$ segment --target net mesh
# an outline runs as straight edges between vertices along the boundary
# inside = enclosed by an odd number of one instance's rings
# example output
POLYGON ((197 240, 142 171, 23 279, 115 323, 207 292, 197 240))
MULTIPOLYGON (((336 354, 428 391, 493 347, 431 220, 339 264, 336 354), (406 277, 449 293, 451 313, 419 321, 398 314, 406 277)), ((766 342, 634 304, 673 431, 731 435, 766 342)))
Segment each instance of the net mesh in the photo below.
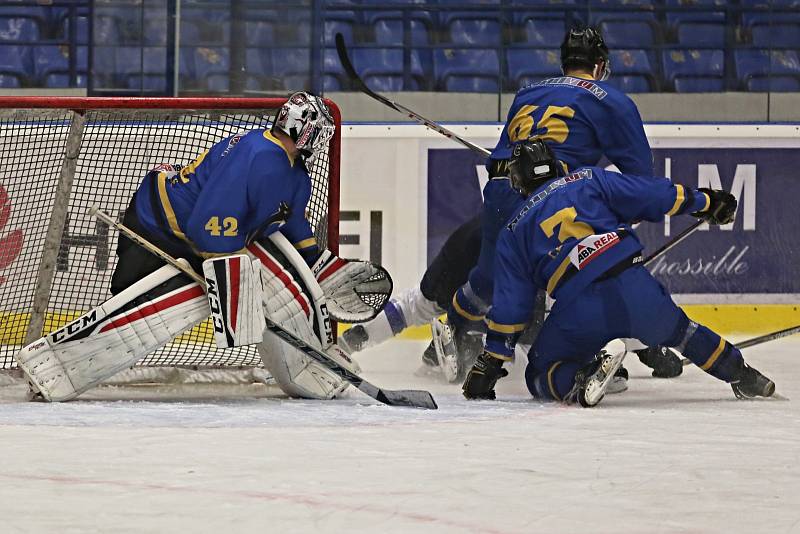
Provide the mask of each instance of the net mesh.
MULTIPOLYGON (((66 109, 22 110, 0 110, 0 369, 14 368, 13 354, 24 344, 37 288, 37 277, 45 248, 45 238, 56 200, 60 176, 71 147, 67 140, 81 134, 74 176, 58 252, 41 335, 53 331, 109 298, 109 287, 116 260, 117 232, 86 213, 95 204, 120 222, 133 193, 148 170, 161 163, 186 164, 220 140, 240 132, 268 128, 280 101, 273 101, 266 107, 252 110, 224 109, 206 110, 104 109, 86 110, 82 133, 73 126, 73 111, 66 109)), ((222 350, 215 347, 210 323, 206 321, 140 361, 139 366, 260 366, 260 359, 254 346, 222 350)), ((316 158, 311 171, 312 195, 306 211, 320 246, 328 246, 330 154, 339 147, 330 146, 328 151, 316 158)))

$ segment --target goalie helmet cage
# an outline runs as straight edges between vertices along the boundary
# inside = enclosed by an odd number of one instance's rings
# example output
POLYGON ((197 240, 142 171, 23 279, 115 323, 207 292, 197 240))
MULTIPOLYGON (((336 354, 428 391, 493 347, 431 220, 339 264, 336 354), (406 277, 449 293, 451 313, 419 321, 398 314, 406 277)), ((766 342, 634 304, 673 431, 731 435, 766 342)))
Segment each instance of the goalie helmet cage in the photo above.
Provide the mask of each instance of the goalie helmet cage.
MULTIPOLYGON (((121 221, 132 196, 146 172, 162 163, 187 165, 215 143, 237 133, 269 127, 285 98, 196 98, 0 97, 0 372, 15 369, 14 353, 26 344, 54 330, 107 299, 116 257, 117 232, 87 213, 94 204, 121 221)), ((153 368, 221 369, 250 371, 262 365, 255 346, 217 350, 209 322, 204 322, 139 362, 137 368, 149 370, 133 374, 154 377, 153 368)), ((338 253, 340 125, 342 116, 334 103, 327 100, 337 127, 327 151, 316 159, 311 169, 312 191, 306 213, 320 245, 338 253)), ((174 370, 163 374, 174 378, 174 370)))

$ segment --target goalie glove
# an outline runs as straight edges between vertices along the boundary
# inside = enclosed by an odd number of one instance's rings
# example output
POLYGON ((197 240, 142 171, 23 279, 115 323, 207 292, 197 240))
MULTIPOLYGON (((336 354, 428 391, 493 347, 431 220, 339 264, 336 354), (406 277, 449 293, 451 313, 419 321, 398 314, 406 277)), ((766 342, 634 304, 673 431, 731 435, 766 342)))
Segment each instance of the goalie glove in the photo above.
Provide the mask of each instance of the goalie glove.
POLYGON ((709 204, 706 210, 694 212, 690 215, 704 220, 710 224, 717 225, 727 224, 733 222, 737 205, 737 199, 731 194, 722 190, 716 190, 705 188, 699 188, 698 191, 705 194, 709 197, 709 204))
POLYGON ((372 319, 382 311, 391 296, 393 285, 390 275, 383 267, 366 261, 346 260, 340 258, 326 249, 311 268, 325 295, 329 312, 335 320, 350 323, 361 323, 372 319))

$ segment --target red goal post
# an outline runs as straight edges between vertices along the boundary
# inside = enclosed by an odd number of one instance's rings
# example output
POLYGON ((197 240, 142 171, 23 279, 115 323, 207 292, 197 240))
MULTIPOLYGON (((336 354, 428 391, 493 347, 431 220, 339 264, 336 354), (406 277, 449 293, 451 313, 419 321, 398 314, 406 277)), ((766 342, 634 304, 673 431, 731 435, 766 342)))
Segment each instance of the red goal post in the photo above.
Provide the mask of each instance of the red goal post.
MULTIPOLYGON (((216 142, 242 131, 269 127, 285 98, 0 97, 0 371, 14 368, 13 354, 23 346, 106 300, 116 257, 117 232, 87 214, 89 207, 96 205, 120 221, 134 191, 148 170, 162 163, 187 164, 216 142)), ((312 196, 306 212, 320 244, 338 253, 339 226, 339 175, 341 136, 341 113, 334 103, 327 100, 337 127, 326 153, 317 159, 309 172, 312 178, 312 196)), ((254 367, 261 364, 254 346, 222 351, 214 347, 210 329, 206 322, 139 362, 142 367, 155 366, 202 368, 254 367)))

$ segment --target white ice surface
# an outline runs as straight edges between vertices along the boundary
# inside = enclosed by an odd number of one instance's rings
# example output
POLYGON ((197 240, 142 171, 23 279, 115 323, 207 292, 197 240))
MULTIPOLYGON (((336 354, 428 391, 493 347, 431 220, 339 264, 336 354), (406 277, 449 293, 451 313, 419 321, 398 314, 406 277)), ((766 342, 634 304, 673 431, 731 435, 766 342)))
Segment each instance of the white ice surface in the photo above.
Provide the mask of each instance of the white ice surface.
POLYGON ((627 393, 608 397, 591 410, 530 401, 518 372, 498 384, 499 402, 466 402, 457 387, 414 376, 423 344, 398 340, 360 355, 366 378, 385 388, 430 388, 441 406, 437 412, 379 406, 356 391, 341 400, 326 403, 253 396, 188 401, 131 399, 156 398, 164 392, 136 393, 114 389, 101 395, 108 400, 84 400, 61 404, 24 403, 20 388, 0 388, 0 533, 180 532, 185 533, 351 532, 624 533, 775 533, 800 532, 800 353, 798 341, 783 339, 744 351, 749 361, 777 382, 777 391, 791 400, 736 401, 729 387, 691 366, 676 380, 653 379, 634 356, 625 362, 632 375, 627 393))

